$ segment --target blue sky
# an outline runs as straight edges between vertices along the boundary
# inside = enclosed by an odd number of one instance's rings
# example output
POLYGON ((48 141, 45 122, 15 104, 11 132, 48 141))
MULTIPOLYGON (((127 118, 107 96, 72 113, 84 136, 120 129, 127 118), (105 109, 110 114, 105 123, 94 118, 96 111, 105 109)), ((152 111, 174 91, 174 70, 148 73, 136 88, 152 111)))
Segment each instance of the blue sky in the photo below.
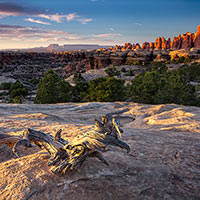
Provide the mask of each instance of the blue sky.
POLYGON ((157 36, 172 37, 180 33, 191 32, 195 32, 197 27, 200 23, 200 0, 55 0, 0 0, 0 49, 9 48, 24 48, 40 46, 46 46, 51 43, 66 44, 104 44, 109 45, 122 44, 126 42, 137 43, 142 43, 145 41, 153 42, 157 36))

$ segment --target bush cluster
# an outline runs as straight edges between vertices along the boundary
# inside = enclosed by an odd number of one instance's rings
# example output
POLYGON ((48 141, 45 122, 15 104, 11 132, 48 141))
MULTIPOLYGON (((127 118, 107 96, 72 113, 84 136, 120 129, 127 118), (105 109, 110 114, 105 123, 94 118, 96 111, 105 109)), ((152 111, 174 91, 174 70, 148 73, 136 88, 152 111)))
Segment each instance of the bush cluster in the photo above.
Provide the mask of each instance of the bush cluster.
POLYGON ((110 67, 112 68, 107 68, 105 71, 105 72, 109 77, 120 76, 121 75, 120 71, 117 70, 116 67, 110 67))
MULTIPOLYGON (((92 80, 88 82, 85 82, 80 79, 76 80, 76 84, 73 88, 70 84, 63 80, 52 71, 49 71, 39 83, 35 103, 52 103, 69 102, 105 101, 109 102, 116 101, 131 101, 150 104, 171 103, 186 105, 200 106, 200 99, 197 97, 196 92, 197 88, 190 84, 191 81, 200 81, 200 64, 196 63, 189 65, 185 65, 176 70, 169 71, 166 65, 159 63, 152 63, 151 67, 149 67, 147 71, 138 75, 125 87, 125 81, 121 79, 117 79, 113 77, 115 70, 109 68, 110 77, 103 77, 92 80)), ((76 76, 81 78, 81 75, 76 76)))
POLYGON ((70 101, 71 91, 71 87, 69 83, 62 79, 56 74, 51 70, 45 74, 44 78, 43 78, 39 81, 38 86, 35 102, 35 103, 39 103, 43 104, 48 103, 57 103, 68 102, 70 101))
POLYGON ((113 77, 99 78, 93 80, 88 83, 86 82, 80 81, 73 87, 67 82, 63 80, 57 75, 52 71, 48 71, 45 75, 40 81, 38 85, 37 93, 35 103, 55 103, 70 102, 68 101, 75 102, 98 101, 120 101, 124 100, 125 95, 125 91, 124 80, 117 79, 113 77))

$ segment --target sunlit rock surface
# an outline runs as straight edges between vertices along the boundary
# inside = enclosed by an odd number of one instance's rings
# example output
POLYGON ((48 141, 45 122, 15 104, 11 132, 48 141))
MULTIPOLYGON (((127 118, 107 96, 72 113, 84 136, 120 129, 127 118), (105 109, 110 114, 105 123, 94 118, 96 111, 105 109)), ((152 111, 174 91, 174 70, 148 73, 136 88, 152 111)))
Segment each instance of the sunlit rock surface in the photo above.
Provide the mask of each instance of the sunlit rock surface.
POLYGON ((4 200, 29 199, 59 200, 61 199, 80 200, 78 199, 87 200, 93 199, 100 200, 119 200, 158 199, 169 200, 173 199, 180 200, 200 200, 200 108, 174 105, 148 105, 129 103, 85 103, 83 104, 30 105, 0 104, 0 133, 15 135, 22 135, 24 128, 30 128, 53 134, 59 129, 63 129, 63 137, 68 140, 85 131, 90 130, 94 127, 94 118, 98 118, 103 115, 110 113, 119 117, 124 131, 123 140, 131 147, 131 151, 128 155, 124 150, 114 148, 104 154, 111 166, 106 166, 97 160, 92 158, 88 159, 79 170, 62 177, 57 176, 49 172, 49 167, 47 166, 48 154, 38 148, 27 149, 23 147, 20 148, 20 152, 21 158, 16 159, 11 150, 6 146, 0 145, 0 199, 4 200))

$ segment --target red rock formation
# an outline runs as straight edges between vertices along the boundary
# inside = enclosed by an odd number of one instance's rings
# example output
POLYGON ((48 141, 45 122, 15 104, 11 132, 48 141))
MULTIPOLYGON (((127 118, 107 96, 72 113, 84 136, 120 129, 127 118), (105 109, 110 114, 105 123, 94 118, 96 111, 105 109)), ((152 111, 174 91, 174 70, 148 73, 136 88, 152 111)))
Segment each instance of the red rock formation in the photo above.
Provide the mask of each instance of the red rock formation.
POLYGON ((124 49, 132 49, 132 44, 130 43, 125 43, 124 47, 126 48, 124 49))
POLYGON ((89 69, 94 69, 94 56, 92 55, 88 55, 86 58, 85 67, 86 71, 91 70, 89 69))
POLYGON ((181 35, 176 36, 178 37, 174 37, 172 42, 171 43, 171 49, 180 49, 181 47, 182 42, 182 38, 181 35))
POLYGON ((147 43, 146 48, 148 50, 150 50, 150 45, 151 44, 147 43))
POLYGON ((139 43, 136 43, 136 49, 141 49, 141 47, 139 43))
POLYGON ((114 51, 115 50, 120 50, 121 48, 121 46, 119 45, 115 45, 114 51))
POLYGON ((155 40, 154 46, 155 50, 162 49, 162 42, 161 37, 156 38, 156 42, 155 40))
POLYGON ((152 41, 150 44, 150 49, 152 49, 153 51, 154 47, 154 43, 152 41))
POLYGON ((195 33, 194 40, 194 47, 196 48, 200 48, 200 24, 197 28, 197 32, 195 33))
POLYGON ((162 38, 161 36, 161 46, 163 50, 166 50, 167 49, 167 45, 168 43, 163 36, 162 38))
POLYGON ((167 49, 170 49, 171 40, 172 39, 168 38, 167 43, 167 49))
POLYGON ((95 56, 94 59, 94 69, 99 69, 107 67, 110 63, 110 59, 109 56, 103 55, 98 55, 100 56, 95 56))
POLYGON ((133 51, 136 47, 136 45, 134 44, 132 44, 132 49, 133 51))
POLYGON ((148 42, 144 42, 141 48, 144 49, 148 49, 149 51, 150 45, 148 42))
POLYGON ((113 66, 117 66, 125 64, 126 59, 127 55, 127 53, 125 52, 121 53, 113 53, 111 54, 109 60, 110 58, 110 64, 115 65, 113 66))
POLYGON ((193 34, 188 32, 189 33, 183 34, 182 35, 182 43, 181 48, 183 49, 192 48, 193 46, 193 34))
POLYGON ((138 49, 153 50, 159 50, 178 49, 185 49, 194 47, 196 48, 200 48, 200 25, 199 25, 195 34, 188 32, 186 33, 173 38, 172 42, 170 38, 167 39, 167 40, 163 37, 157 37, 155 43, 152 43, 144 42, 140 48, 140 46, 137 42, 137 44, 125 43, 125 45, 121 47, 121 46, 116 45, 114 49, 115 50, 123 50, 121 51, 138 49))

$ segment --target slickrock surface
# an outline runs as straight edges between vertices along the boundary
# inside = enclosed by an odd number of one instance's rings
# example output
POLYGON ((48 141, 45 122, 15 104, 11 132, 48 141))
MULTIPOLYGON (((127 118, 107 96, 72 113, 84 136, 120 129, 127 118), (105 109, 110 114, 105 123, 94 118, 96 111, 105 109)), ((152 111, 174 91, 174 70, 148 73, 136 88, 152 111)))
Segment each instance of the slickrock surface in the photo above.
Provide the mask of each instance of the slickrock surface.
POLYGON ((19 136, 25 128, 30 128, 53 134, 59 129, 63 128, 63 137, 69 140, 78 134, 93 128, 93 120, 107 113, 111 113, 119 116, 124 131, 123 140, 131 146, 131 151, 128 155, 125 151, 113 147, 112 150, 103 154, 109 162, 111 166, 106 166, 97 160, 92 158, 88 159, 79 170, 62 177, 57 176, 49 172, 49 167, 47 166, 48 154, 38 148, 28 150, 22 147, 20 151, 21 158, 16 159, 9 148, 3 145, 0 146, 0 200, 31 200, 35 199, 54 200, 68 199, 73 200, 88 200, 92 199, 101 200, 149 200, 153 199, 172 200, 200 200, 200 108, 174 105, 148 105, 129 103, 86 103, 82 104, 31 105, 0 104, 0 133, 19 136))

